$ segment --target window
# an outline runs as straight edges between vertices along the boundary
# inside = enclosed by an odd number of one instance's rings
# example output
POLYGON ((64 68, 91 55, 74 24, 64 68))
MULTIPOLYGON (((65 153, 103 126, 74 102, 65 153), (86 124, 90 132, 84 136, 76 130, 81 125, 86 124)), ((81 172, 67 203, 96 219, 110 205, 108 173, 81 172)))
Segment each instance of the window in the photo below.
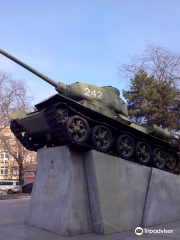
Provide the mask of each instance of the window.
POLYGON ((0 175, 7 175, 8 173, 8 167, 1 167, 1 174, 0 175))
POLYGON ((1 160, 2 164, 4 162, 9 162, 9 154, 6 152, 1 152, 1 160))
POLYGON ((13 170, 13 175, 19 175, 19 169, 13 168, 13 169, 12 172, 13 170))
POLYGON ((13 186, 14 185, 19 186, 21 184, 18 182, 10 181, 12 182, 8 181, 3 181, 1 182, 0 183, 0 187, 1 185, 5 185, 8 186, 6 185, 10 186, 9 185, 13 186))
POLYGON ((0 185, 13 185, 13 182, 0 182, 0 185))
POLYGON ((33 183, 30 183, 25 186, 28 188, 32 188, 33 187, 33 183))
POLYGON ((33 163, 34 156, 32 155, 30 155, 30 163, 33 163))

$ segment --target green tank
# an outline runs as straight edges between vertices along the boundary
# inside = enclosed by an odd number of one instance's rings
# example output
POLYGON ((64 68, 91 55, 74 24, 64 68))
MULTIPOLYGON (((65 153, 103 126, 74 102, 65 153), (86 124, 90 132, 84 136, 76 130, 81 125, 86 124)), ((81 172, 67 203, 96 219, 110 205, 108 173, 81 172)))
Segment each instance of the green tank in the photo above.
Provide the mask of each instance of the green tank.
POLYGON ((94 149, 103 152, 145 165, 153 166, 159 169, 167 170, 171 171, 179 167, 179 161, 178 148, 170 144, 170 133, 155 125, 149 125, 146 129, 132 122, 128 117, 128 113, 127 106, 119 96, 119 90, 111 86, 99 87, 90 84, 86 84, 78 82, 68 85, 62 83, 58 83, 35 70, 19 60, 4 51, 0 49, 0 53, 4 55, 15 62, 33 73, 55 87, 57 94, 35 105, 35 109, 32 113, 27 113, 19 110, 11 115, 12 121, 10 125, 11 130, 24 147, 29 150, 36 151, 40 148, 64 145, 69 145, 89 150, 94 149))

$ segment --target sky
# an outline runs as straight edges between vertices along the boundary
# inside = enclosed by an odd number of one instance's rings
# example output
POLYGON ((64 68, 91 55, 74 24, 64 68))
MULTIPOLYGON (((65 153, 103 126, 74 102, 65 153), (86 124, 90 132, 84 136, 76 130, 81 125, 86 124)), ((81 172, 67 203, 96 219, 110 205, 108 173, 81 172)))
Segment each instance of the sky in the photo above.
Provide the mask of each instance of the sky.
MULTIPOLYGON (((76 82, 88 83, 99 86, 105 86, 110 85, 116 87, 120 90, 122 97, 122 89, 127 90, 126 80, 120 81, 116 73, 118 65, 123 63, 128 64, 133 56, 142 54, 144 49, 149 43, 158 46, 162 46, 172 51, 180 52, 180 0, 52 0, 0 0, 0 48, 57 82, 62 82, 67 85, 76 82)), ((30 89, 29 95, 34 96, 33 105, 43 100, 56 93, 55 88, 20 66, 0 54, 0 70, 10 73, 15 80, 21 79, 27 83, 30 89)))

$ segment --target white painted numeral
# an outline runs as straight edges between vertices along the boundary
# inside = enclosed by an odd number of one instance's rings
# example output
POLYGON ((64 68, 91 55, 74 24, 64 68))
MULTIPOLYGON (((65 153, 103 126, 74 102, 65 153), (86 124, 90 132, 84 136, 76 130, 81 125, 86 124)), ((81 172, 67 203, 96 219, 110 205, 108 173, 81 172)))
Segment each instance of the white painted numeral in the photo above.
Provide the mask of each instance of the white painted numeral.
POLYGON ((90 96, 90 94, 96 97, 103 99, 102 98, 102 92, 98 91, 96 94, 96 90, 94 90, 90 93, 90 89, 89 88, 85 88, 85 92, 86 90, 85 94, 86 96, 90 96))
POLYGON ((96 98, 96 91, 94 91, 96 90, 92 91, 91 95, 94 95, 96 98))
POLYGON ((90 96, 89 93, 90 93, 90 89, 88 88, 86 88, 84 89, 88 91, 85 93, 85 95, 90 96))
POLYGON ((98 91, 97 94, 99 93, 101 95, 98 95, 98 98, 102 98, 102 92, 98 91))

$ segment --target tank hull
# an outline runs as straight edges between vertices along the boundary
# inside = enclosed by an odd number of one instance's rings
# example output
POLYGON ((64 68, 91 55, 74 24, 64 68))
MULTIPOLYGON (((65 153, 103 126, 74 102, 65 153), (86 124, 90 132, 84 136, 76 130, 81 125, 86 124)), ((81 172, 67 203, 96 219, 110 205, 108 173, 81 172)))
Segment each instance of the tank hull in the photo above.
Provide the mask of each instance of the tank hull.
MULTIPOLYGON (((51 139, 54 144, 50 144, 51 146, 64 145, 71 145, 82 148, 91 149, 95 149, 99 151, 105 152, 109 154, 118 156, 118 154, 114 147, 116 140, 119 136, 127 136, 127 135, 133 139, 136 145, 142 142, 149 145, 151 149, 159 149, 159 147, 165 152, 169 152, 173 153, 176 158, 176 165, 173 167, 176 168, 179 164, 179 160, 177 153, 177 149, 173 148, 168 142, 154 136, 147 134, 145 128, 140 127, 136 124, 133 128, 131 125, 131 122, 124 123, 117 120, 115 115, 113 111, 108 111, 99 106, 98 106, 93 103, 85 101, 79 103, 61 95, 57 94, 46 100, 36 105, 37 111, 34 113, 28 114, 27 117, 20 119, 16 121, 20 130, 19 134, 24 131, 28 136, 28 140, 26 143, 25 138, 19 139, 24 145, 27 149, 36 151, 39 148, 45 145, 47 135, 51 135, 53 137, 51 139), (110 148, 106 150, 99 148, 93 144, 89 136, 87 141, 83 142, 75 142, 68 134, 66 128, 66 122, 72 117, 81 118, 85 120, 88 124, 90 129, 93 129, 97 126, 106 127, 111 131, 112 137, 112 143, 110 148), (57 117, 56 112, 58 108, 66 109, 70 113, 68 117, 64 123, 60 123, 57 117), (33 145, 29 139, 34 137, 39 140, 33 145)), ((134 153, 133 156, 127 159, 132 161, 137 160, 134 153)), ((147 164, 144 165, 153 165, 152 161, 147 164)), ((165 167, 162 168, 168 170, 172 170, 165 167)), ((12 129, 13 133, 15 131, 12 129)), ((143 164, 142 162, 139 164, 143 164)))
POLYGON ((67 109, 69 105, 74 110, 74 114, 78 114, 86 118, 90 116, 90 118, 95 120, 101 122, 101 124, 106 124, 110 126, 114 126, 117 129, 123 129, 123 132, 129 133, 133 135, 139 139, 145 139, 168 148, 172 146, 169 143, 153 135, 147 134, 146 129, 135 124, 127 124, 116 120, 114 112, 103 108, 93 103, 86 101, 79 103, 63 96, 63 95, 56 94, 47 100, 35 105, 35 107, 40 110, 34 113, 27 114, 27 117, 17 120, 17 122, 26 133, 30 134, 35 135, 47 133, 51 132, 51 128, 48 124, 46 119, 44 116, 44 111, 53 105, 58 103, 67 104, 67 109))

